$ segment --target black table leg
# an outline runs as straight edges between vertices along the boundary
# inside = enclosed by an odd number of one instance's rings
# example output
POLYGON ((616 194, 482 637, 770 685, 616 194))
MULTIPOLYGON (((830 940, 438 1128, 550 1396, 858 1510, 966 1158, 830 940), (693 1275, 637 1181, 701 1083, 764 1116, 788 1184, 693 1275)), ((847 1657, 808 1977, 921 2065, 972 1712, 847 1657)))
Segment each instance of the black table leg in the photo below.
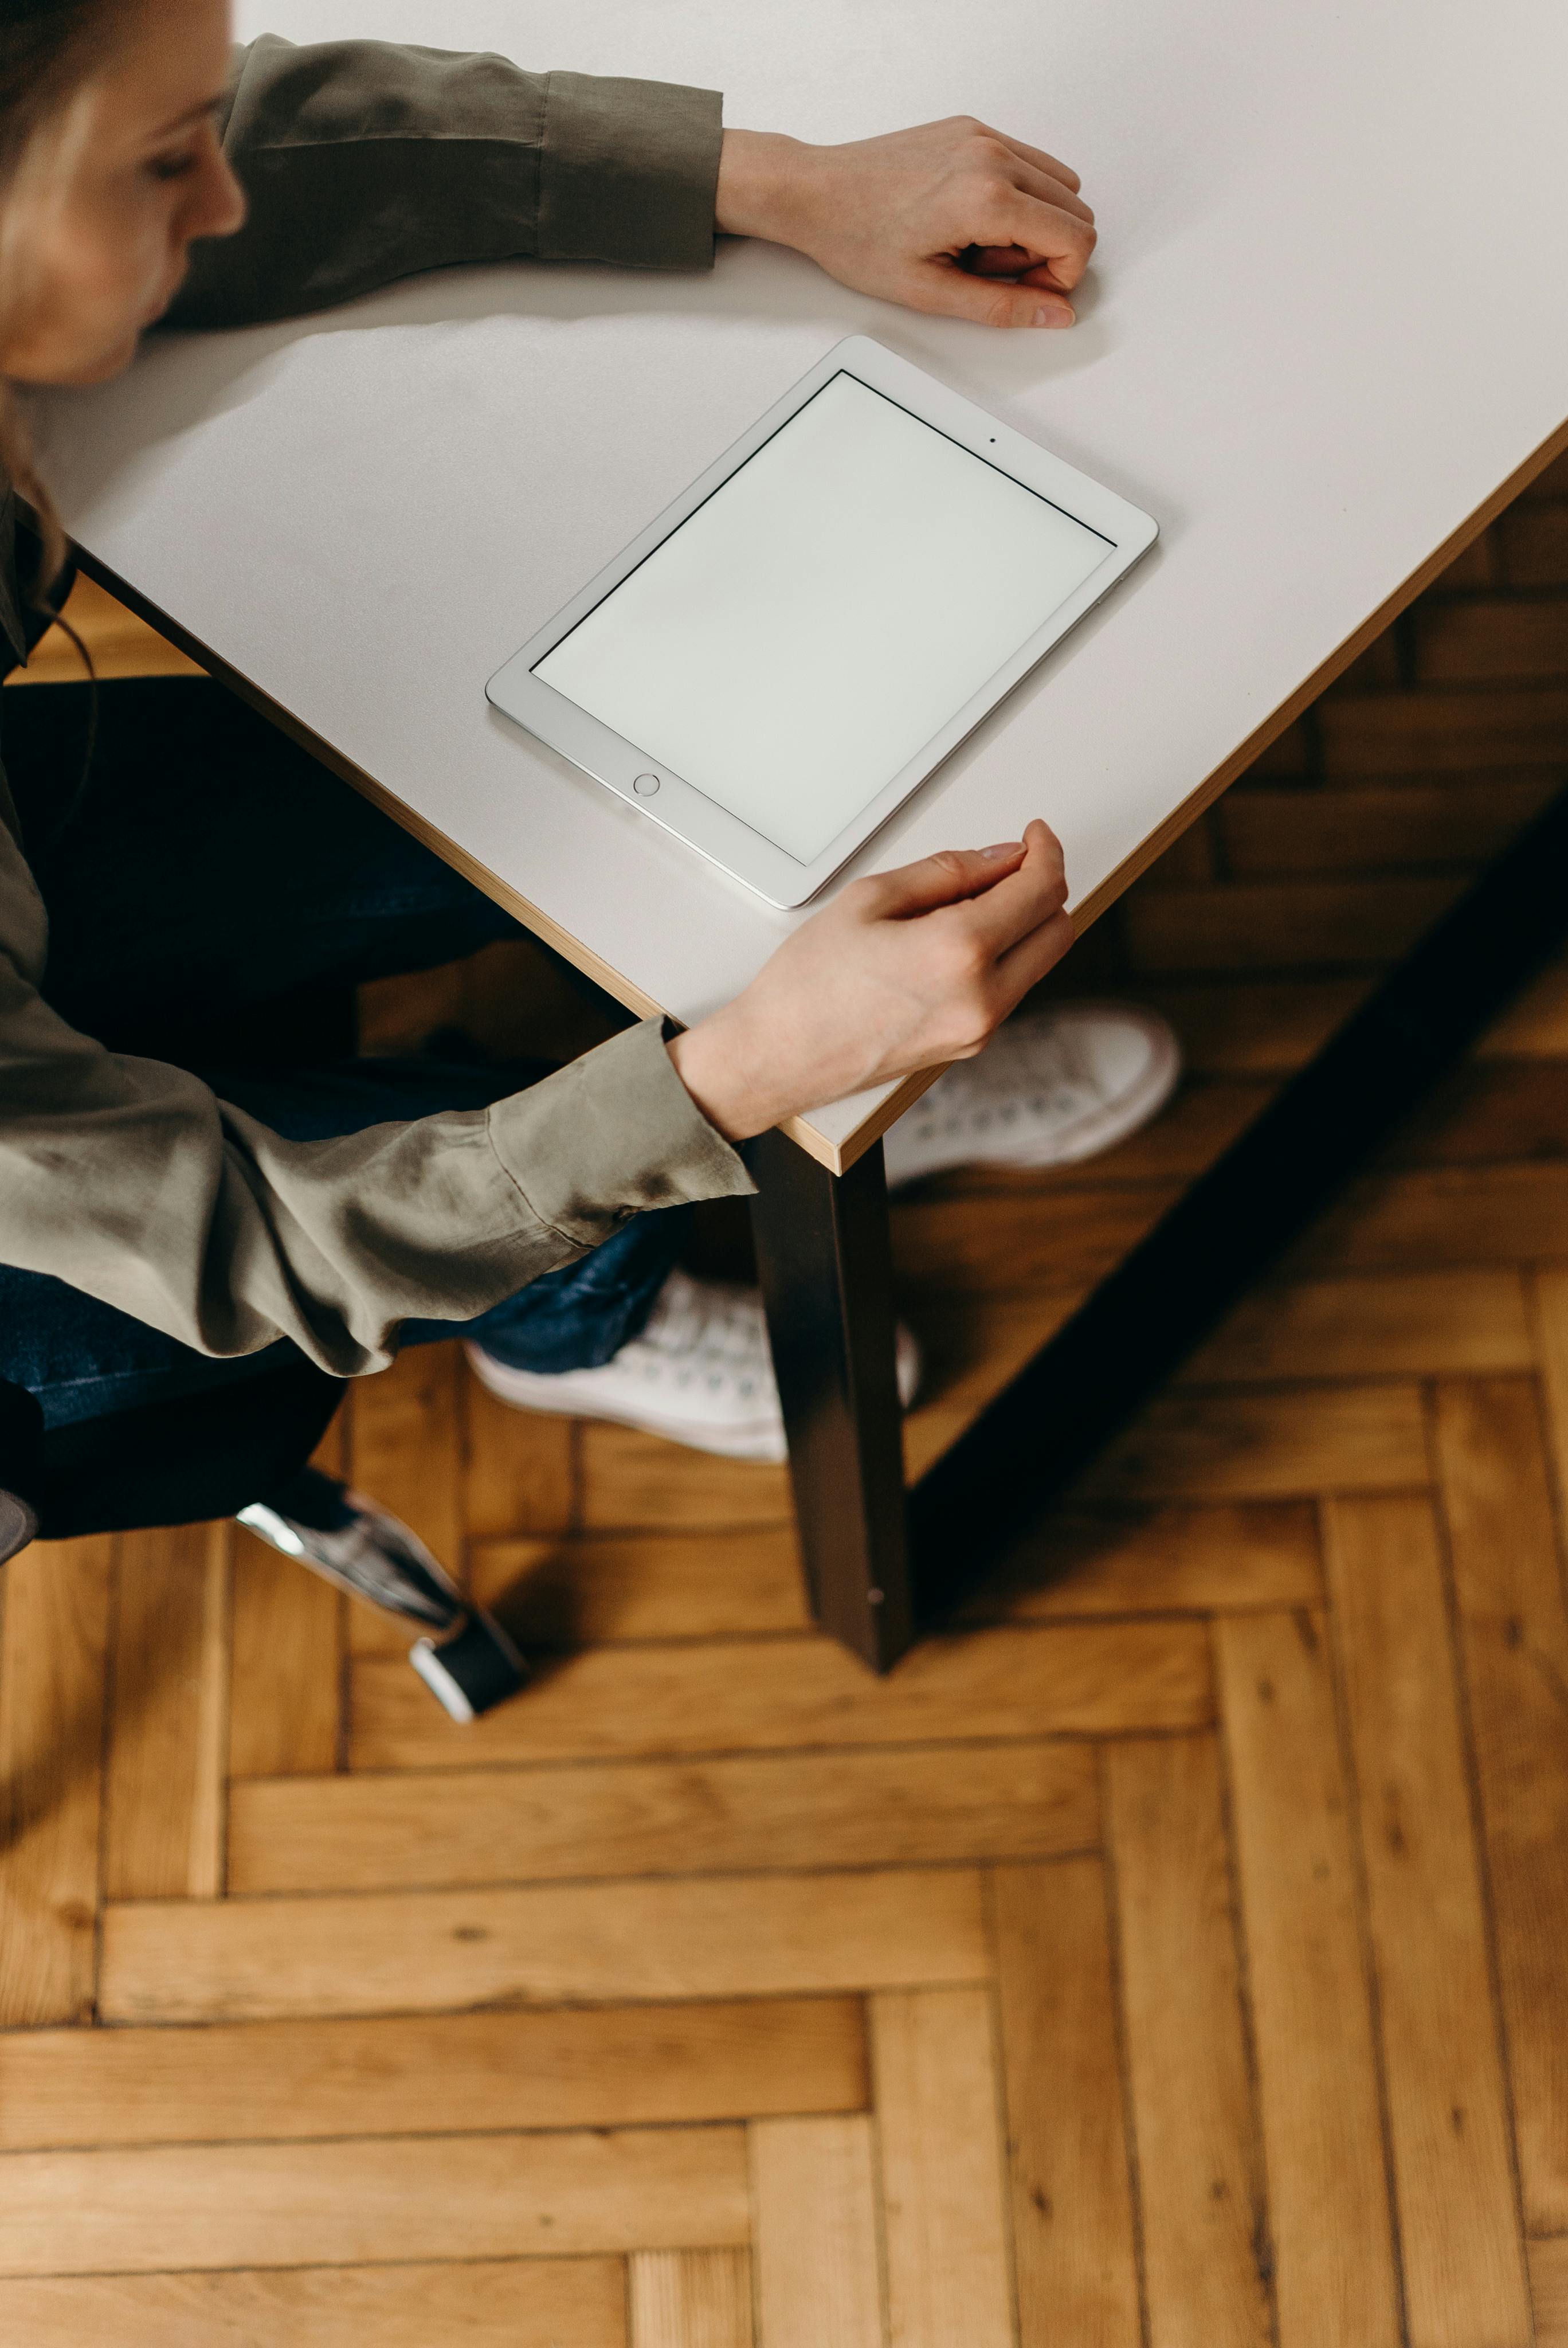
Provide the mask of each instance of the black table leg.
POLYGON ((800 1533, 817 1621, 881 1671, 973 1589, 997 1555, 1089 1460, 1468 1047, 1475 1035, 1561 943, 1568 927, 1568 789, 1556 797, 1221 1157, 905 1496, 895 1370, 888 1220, 881 1144, 838 1179, 776 1133, 748 1148, 761 1191, 753 1207, 761 1273, 789 1439, 800 1533))
POLYGON ((835 1177, 783 1135, 772 1132, 749 1146, 746 1153, 759 1188, 752 1210, 760 1275, 788 1438, 799 1534, 814 1612, 819 1622, 879 1672, 888 1669, 913 1642, 900 1409, 897 1388, 889 1227, 881 1145, 876 1143, 844 1177, 835 1177))

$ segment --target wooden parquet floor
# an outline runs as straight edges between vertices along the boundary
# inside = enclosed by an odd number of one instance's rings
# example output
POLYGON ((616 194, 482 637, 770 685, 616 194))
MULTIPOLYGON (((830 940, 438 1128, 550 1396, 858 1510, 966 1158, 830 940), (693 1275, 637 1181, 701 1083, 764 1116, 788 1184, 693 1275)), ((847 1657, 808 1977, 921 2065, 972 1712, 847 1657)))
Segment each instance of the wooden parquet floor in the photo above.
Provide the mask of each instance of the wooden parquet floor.
MULTIPOLYGON (((353 1390, 330 1444, 505 1611, 542 1667, 525 1696, 467 1731, 436 1711, 385 1625, 227 1527, 36 1547, 5 1574, 0 1731, 9 1821, 0 1880, 0 2342, 28 2348, 1568 2348, 1568 960, 1551 971, 1015 1554, 963 1620, 878 1684, 806 1622, 782 1473, 701 1458, 627 1432, 504 1413, 438 1348, 353 1390)), ((909 1443, 921 1460, 1258 1107, 1568 769, 1568 468, 1558 467, 1082 944, 1069 969, 1080 992, 1134 988, 1176 1018, 1192 1076, 1168 1117, 1114 1157, 1065 1177, 955 1176, 897 1210, 906 1304, 935 1365, 909 1443)), ((525 949, 366 1002, 373 1042, 458 1014, 527 1025, 525 949)))

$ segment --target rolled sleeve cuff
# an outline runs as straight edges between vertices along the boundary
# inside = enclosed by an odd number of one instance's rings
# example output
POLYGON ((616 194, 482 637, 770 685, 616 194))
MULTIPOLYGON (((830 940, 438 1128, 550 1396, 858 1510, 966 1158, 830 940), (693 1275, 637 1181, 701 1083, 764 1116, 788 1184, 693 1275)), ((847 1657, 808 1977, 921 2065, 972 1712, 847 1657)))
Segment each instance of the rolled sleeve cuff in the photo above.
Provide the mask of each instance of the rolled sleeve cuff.
POLYGON ((752 1193, 755 1187, 738 1155, 702 1114, 682 1084, 666 1048, 666 1022, 654 1018, 618 1035, 537 1086, 494 1106, 487 1114, 491 1143, 504 1169, 536 1216, 582 1251, 598 1246, 634 1213, 688 1201, 752 1193))
POLYGON ((548 78, 541 151, 537 256, 544 261, 597 261, 649 268, 708 269, 713 260, 715 204, 722 135, 722 97, 716 92, 671 84, 553 71, 548 78))

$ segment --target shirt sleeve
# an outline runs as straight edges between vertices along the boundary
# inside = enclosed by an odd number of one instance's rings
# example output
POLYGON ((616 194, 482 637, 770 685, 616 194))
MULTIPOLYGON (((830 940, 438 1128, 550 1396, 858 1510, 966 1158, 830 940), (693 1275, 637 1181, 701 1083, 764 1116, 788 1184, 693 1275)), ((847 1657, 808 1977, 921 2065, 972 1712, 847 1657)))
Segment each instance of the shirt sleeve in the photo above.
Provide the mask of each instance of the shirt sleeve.
POLYGON ((248 221, 235 236, 197 244, 187 281, 165 323, 173 327, 226 327, 319 310, 425 269, 508 260, 593 261, 651 268, 702 269, 712 266, 723 103, 716 91, 634 79, 524 71, 504 58, 359 40, 298 46, 268 35, 236 55, 223 119, 223 146, 250 201, 248 221))
POLYGON ((541 1274, 579 1259, 642 1210, 753 1189, 740 1158, 699 1112, 675 1071, 658 1020, 630 1028, 538 1085, 480 1111, 443 1114, 317 1142, 292 1142, 215 1096, 194 1076, 159 1062, 115 1054, 71 1029, 36 994, 43 913, 12 840, 0 822, 0 1263, 55 1276, 210 1355, 244 1354, 287 1336, 324 1370, 345 1376, 385 1366, 405 1319, 467 1320, 541 1274))

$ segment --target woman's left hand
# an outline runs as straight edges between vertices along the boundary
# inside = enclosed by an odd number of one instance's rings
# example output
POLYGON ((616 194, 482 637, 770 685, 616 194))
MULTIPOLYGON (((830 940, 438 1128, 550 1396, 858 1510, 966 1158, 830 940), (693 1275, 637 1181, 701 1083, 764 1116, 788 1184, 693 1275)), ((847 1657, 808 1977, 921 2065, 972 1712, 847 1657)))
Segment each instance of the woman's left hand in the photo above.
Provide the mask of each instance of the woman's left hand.
POLYGON ((778 135, 735 130, 723 134, 716 210, 718 230, 793 245, 845 284, 918 311, 962 316, 995 326, 1069 326, 1075 322, 1069 294, 1083 275, 1097 238, 1091 211, 1081 197, 1079 175, 1050 154, 965 116, 846 144, 817 147, 778 135))

